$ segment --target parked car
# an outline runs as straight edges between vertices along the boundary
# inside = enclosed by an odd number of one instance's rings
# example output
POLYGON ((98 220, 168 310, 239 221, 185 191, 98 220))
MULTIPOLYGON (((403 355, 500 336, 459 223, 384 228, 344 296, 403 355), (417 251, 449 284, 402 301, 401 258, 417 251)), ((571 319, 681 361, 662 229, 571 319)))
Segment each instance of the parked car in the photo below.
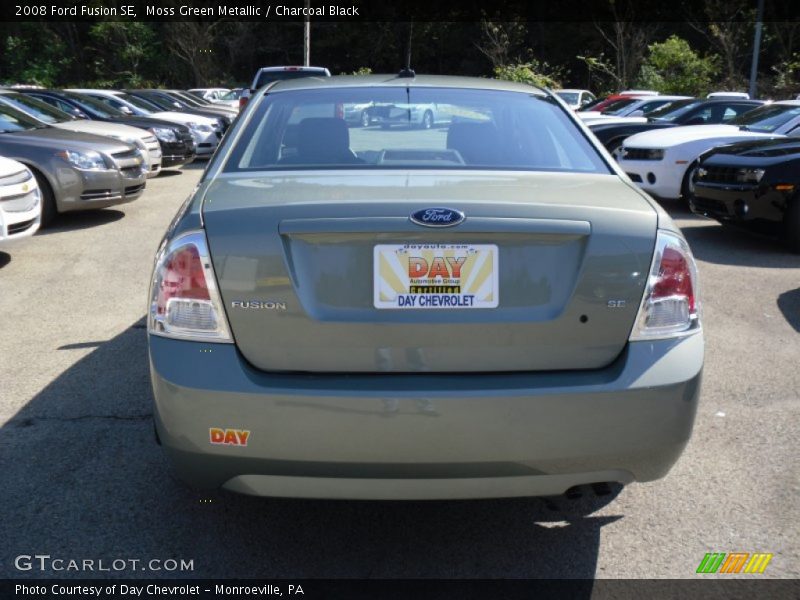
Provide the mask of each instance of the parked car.
POLYGON ((661 107, 679 100, 692 99, 686 96, 676 96, 660 95, 655 97, 651 96, 637 97, 625 97, 608 104, 601 110, 582 111, 578 113, 579 117, 588 124, 597 121, 605 122, 610 121, 618 122, 622 119, 629 121, 633 118, 639 118, 642 122, 646 121, 645 116, 661 107))
POLYGON ((125 90, 126 93, 144 100, 153 104, 162 110, 169 111, 176 111, 190 115, 196 115, 219 120, 219 132, 223 135, 237 114, 224 106, 211 106, 203 107, 199 105, 193 105, 167 90, 125 90))
POLYGON ((227 88, 194 88, 187 91, 193 94, 208 101, 217 102, 225 95, 231 91, 227 88))
POLYGON ((149 131, 157 138, 162 151, 161 164, 162 168, 170 168, 179 167, 192 162, 195 157, 195 143, 190 130, 186 125, 151 117, 137 116, 130 116, 95 98, 81 94, 57 90, 35 90, 25 89, 25 95, 39 99, 77 118, 123 124, 149 131))
POLYGON ((750 99, 749 93, 741 92, 721 91, 717 92, 708 93, 707 98, 731 98, 750 99))
POLYGON ((715 148, 701 155, 697 166, 693 171, 689 197, 691 210, 698 214, 713 218, 725 225, 735 225, 778 236, 795 252, 800 253, 800 139, 783 137, 774 139, 741 142, 715 148))
POLYGON ((239 104, 240 110, 246 106, 250 96, 259 89, 273 82, 308 77, 331 77, 331 73, 327 68, 311 66, 274 66, 272 67, 261 67, 256 73, 249 89, 245 89, 239 97, 239 104))
POLYGON ((592 102, 597 98, 590 91, 578 89, 560 89, 553 92, 562 99, 573 111, 592 102))
POLYGON ((181 90, 165 90, 169 96, 186 105, 195 108, 209 110, 226 118, 229 124, 238 116, 238 108, 233 108, 227 105, 200 98, 181 90))
POLYGON ((160 145, 156 137, 151 133, 141 129, 122 124, 103 122, 95 122, 90 120, 78 119, 40 100, 15 91, 0 90, 0 103, 4 103, 24 112, 41 123, 65 130, 110 137, 133 144, 141 151, 148 177, 155 177, 159 172, 162 165, 162 154, 160 145))
POLYGON ((7 158, 0 157, 0 245, 31 236, 40 228, 42 206, 39 187, 35 178, 30 170, 23 164, 7 158))
POLYGON ((240 107, 239 106, 239 99, 242 95, 244 91, 244 88, 236 88, 223 95, 217 102, 220 104, 234 109, 238 112, 240 107))
POLYGON ((720 125, 693 125, 640 133, 627 138, 623 143, 619 158, 621 166, 636 184, 658 197, 669 199, 686 198, 689 193, 689 175, 695 167, 700 154, 716 146, 735 142, 787 134, 800 135, 800 101, 784 101, 764 105, 720 125))
POLYGON ((634 90, 610 95, 605 98, 593 101, 586 104, 582 107, 578 109, 578 112, 589 112, 587 111, 601 112, 610 105, 621 100, 626 100, 643 96, 653 96, 659 94, 646 91, 638 92, 634 90))
POLYGON ((42 226, 49 224, 57 213, 108 207, 132 201, 139 197, 145 189, 147 171, 140 151, 135 145, 107 137, 70 131, 44 125, 11 106, 0 104, 0 155, 19 161, 32 171, 37 180, 42 198, 42 226))
POLYGON ((623 121, 596 121, 589 124, 591 131, 615 157, 626 138, 637 133, 686 125, 711 124, 725 123, 762 105, 762 101, 730 99, 715 99, 709 100, 688 99, 673 101, 647 114, 646 120, 638 122, 629 120, 623 121))
POLYGON ((66 91, 79 93, 93 97, 129 115, 152 117, 186 125, 190 130, 195 141, 196 153, 198 157, 211 155, 219 144, 222 134, 223 124, 219 118, 212 118, 175 111, 166 111, 151 103, 136 96, 119 91, 113 90, 79 89, 71 89, 66 91))
POLYGON ((488 79, 420 76, 400 79, 385 75, 282 82, 258 92, 206 168, 197 191, 179 210, 157 253, 149 298, 148 339, 158 438, 181 478, 195 486, 270 496, 383 499, 471 498, 560 494, 583 483, 651 481, 666 475, 689 439, 697 406, 703 358, 697 273, 689 247, 668 215, 648 195, 635 188, 569 110, 549 92, 518 83, 488 79), (449 104, 460 117, 444 131, 418 128, 400 134, 375 127, 353 130, 334 112, 343 104, 449 104), (292 121, 291 115, 320 109, 331 116, 292 121))

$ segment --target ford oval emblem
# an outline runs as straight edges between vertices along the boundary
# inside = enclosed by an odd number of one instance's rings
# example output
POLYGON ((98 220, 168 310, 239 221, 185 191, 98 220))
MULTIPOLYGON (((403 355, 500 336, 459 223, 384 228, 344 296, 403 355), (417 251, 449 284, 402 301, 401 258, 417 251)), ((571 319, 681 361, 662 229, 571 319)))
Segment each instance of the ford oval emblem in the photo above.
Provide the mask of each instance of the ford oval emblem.
POLYGON ((448 227, 457 225, 463 222, 466 218, 463 212, 454 209, 437 207, 438 208, 426 208, 413 212, 410 216, 411 221, 419 225, 430 227, 448 227))

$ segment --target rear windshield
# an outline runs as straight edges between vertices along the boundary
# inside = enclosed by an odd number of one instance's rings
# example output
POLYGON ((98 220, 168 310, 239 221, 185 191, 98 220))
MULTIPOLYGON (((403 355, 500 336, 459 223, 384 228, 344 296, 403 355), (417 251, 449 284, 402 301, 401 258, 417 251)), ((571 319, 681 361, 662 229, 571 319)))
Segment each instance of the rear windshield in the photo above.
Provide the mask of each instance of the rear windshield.
POLYGON ((325 70, 287 70, 285 71, 273 71, 263 72, 259 74, 255 87, 256 90, 272 82, 285 80, 296 79, 305 77, 326 76, 325 70))
POLYGON ((800 116, 800 106, 792 105, 771 104, 762 106, 758 108, 729 121, 730 125, 737 125, 749 131, 765 133, 770 133, 799 116, 800 116))
POLYGON ((566 103, 571 105, 578 103, 578 93, 574 92, 565 92, 557 91, 556 94, 563 99, 566 103))
POLYGON ((557 102, 542 95, 501 91, 427 88, 390 88, 389 87, 295 90, 267 95, 257 108, 226 162, 225 171, 305 169, 376 169, 399 168, 450 169, 544 170, 599 173, 610 173, 609 169, 595 149, 557 102))

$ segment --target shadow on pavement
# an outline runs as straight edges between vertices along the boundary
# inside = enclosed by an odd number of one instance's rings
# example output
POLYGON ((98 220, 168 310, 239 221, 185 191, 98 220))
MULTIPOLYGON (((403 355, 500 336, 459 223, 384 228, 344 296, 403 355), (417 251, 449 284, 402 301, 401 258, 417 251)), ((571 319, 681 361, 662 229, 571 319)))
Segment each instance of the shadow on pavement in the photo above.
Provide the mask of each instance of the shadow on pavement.
POLYGON ((2 268, 9 264, 11 260, 11 258, 10 254, 0 251, 0 268, 2 268))
POLYGON ((181 175, 181 171, 177 168, 167 168, 161 170, 155 178, 162 178, 162 179, 171 177, 181 175))
POLYGON ((788 323, 798 332, 800 332, 800 288, 799 288, 782 293, 777 300, 777 304, 788 323))
POLYGON ((787 251, 778 239, 773 238, 733 227, 723 226, 716 221, 693 214, 685 203, 681 201, 660 200, 659 202, 675 220, 690 221, 690 224, 681 224, 681 230, 689 243, 696 258, 703 261, 726 265, 774 268, 797 268, 800 264, 800 257, 787 251))
POLYGON ((124 212, 113 209, 95 209, 97 210, 76 211, 59 214, 51 225, 38 231, 36 235, 46 235, 80 229, 84 229, 106 225, 117 221, 121 219, 125 216, 124 212))
POLYGON ((581 498, 416 502, 365 502, 265 499, 220 492, 196 492, 175 481, 154 439, 144 318, 111 340, 98 343, 89 335, 61 348, 96 348, 56 378, 0 429, 0 468, 4 483, 0 488, 1 521, 0 577, 91 577, 92 572, 16 572, 13 558, 21 554, 44 554, 66 558, 118 558, 194 560, 193 572, 120 572, 113 575, 133 577, 208 577, 537 578, 594 578, 602 527, 620 516, 589 516, 619 494, 620 485, 601 498, 587 493, 581 498))

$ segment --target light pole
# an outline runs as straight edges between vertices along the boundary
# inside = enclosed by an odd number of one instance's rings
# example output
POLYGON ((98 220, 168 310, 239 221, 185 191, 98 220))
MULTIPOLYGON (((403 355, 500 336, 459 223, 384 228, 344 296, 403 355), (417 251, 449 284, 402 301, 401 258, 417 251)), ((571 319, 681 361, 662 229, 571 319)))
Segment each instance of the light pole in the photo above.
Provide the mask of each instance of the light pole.
POLYGON ((757 86, 756 87, 758 65, 760 50, 762 31, 762 25, 764 6, 764 0, 758 0, 757 17, 755 29, 754 44, 749 85, 749 96, 754 99, 756 98, 757 86))
POLYGON ((304 19, 304 35, 303 56, 304 66, 310 66, 310 14, 309 16, 310 8, 310 0, 305 1, 306 13, 304 19))

